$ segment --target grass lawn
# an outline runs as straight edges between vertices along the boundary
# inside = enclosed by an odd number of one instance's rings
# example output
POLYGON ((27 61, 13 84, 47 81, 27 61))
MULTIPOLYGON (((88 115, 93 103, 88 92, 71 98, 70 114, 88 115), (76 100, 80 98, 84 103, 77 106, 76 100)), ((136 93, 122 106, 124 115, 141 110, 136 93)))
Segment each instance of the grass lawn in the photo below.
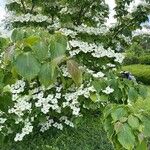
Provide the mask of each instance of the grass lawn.
POLYGON ((137 65, 132 65, 124 66, 123 65, 122 70, 131 72, 135 77, 136 77, 137 81, 141 82, 147 85, 150 85, 150 65, 146 65, 136 64, 137 65))

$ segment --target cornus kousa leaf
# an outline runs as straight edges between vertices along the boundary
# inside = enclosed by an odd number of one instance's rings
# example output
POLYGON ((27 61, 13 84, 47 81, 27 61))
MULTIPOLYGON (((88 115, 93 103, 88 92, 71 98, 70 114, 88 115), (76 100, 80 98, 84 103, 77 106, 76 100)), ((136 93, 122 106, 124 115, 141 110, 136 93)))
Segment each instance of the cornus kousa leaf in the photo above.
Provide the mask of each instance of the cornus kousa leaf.
POLYGON ((67 64, 68 71, 71 76, 73 80, 76 84, 78 86, 80 86, 82 83, 82 71, 80 70, 78 65, 77 62, 76 62, 73 60, 69 60, 68 59, 67 64))
POLYGON ((14 29, 11 36, 11 39, 14 43, 15 42, 22 40, 25 36, 24 31, 18 29, 14 29))
POLYGON ((28 80, 30 80, 37 76, 40 70, 40 66, 41 66, 40 64, 33 55, 29 52, 21 54, 16 58, 15 66, 17 73, 28 80))
POLYGON ((143 132, 145 137, 150 137, 150 117, 144 116, 142 116, 141 120, 144 126, 144 131, 143 132))
POLYGON ((42 61, 46 59, 47 57, 48 59, 48 46, 45 46, 47 45, 43 42, 41 41, 35 44, 31 47, 33 51, 33 53, 34 53, 36 58, 40 61, 42 61))
POLYGON ((138 99, 138 92, 134 89, 136 88, 131 87, 128 92, 128 94, 129 100, 134 102, 135 101, 138 99))
POLYGON ((40 40, 38 36, 29 36, 29 37, 24 39, 23 41, 24 45, 31 46, 37 43, 38 41, 39 43, 39 39, 40 40))
POLYGON ((51 42, 50 45, 51 58, 53 59, 57 57, 59 57, 63 55, 65 55, 66 50, 67 46, 67 40, 65 36, 60 33, 57 33, 53 35, 50 42, 51 42))
POLYGON ((117 136, 118 136, 118 140, 122 146, 126 149, 130 150, 134 148, 135 141, 135 137, 130 127, 127 123, 125 123, 120 130, 120 131, 117 136))
POLYGON ((138 129, 140 125, 138 118, 132 115, 131 114, 128 118, 128 124, 134 129, 138 129))
POLYGON ((53 67, 53 66, 48 63, 44 64, 43 64, 39 73, 39 79, 42 84, 46 86, 51 85, 49 84, 53 83, 57 76, 56 75, 56 71, 53 67))
POLYGON ((127 114, 127 110, 126 112, 125 108, 118 108, 114 110, 111 114, 112 117, 114 122, 115 122, 123 117, 125 117, 127 114))

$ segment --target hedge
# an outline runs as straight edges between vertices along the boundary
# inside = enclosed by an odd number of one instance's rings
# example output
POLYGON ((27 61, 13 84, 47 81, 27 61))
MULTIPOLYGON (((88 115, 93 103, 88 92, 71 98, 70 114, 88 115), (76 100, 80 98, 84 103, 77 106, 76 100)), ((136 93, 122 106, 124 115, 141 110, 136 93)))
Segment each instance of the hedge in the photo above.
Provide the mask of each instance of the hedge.
POLYGON ((135 77, 137 80, 138 81, 148 85, 150 85, 150 65, 146 65, 136 64, 138 65, 133 65, 123 66, 122 69, 124 71, 128 71, 132 73, 135 77))
POLYGON ((124 65, 140 64, 143 64, 150 65, 150 54, 146 54, 144 55, 139 57, 132 55, 127 55, 124 60, 124 65))

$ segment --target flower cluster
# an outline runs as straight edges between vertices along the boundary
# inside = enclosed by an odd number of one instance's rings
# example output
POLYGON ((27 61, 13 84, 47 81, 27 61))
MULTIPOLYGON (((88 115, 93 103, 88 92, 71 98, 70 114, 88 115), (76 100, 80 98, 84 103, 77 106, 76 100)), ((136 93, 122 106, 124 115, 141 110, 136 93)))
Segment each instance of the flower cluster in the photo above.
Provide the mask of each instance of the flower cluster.
POLYGON ((114 61, 117 62, 122 63, 123 59, 124 59, 124 55, 120 53, 115 53, 115 51, 113 51, 113 50, 109 48, 107 50, 102 46, 104 45, 97 45, 94 43, 92 43, 88 44, 90 43, 74 40, 70 41, 69 40, 70 45, 74 48, 78 48, 75 50, 70 51, 70 55, 73 56, 74 56, 80 53, 81 51, 85 53, 91 53, 92 56, 96 58, 108 57, 109 58, 114 58, 114 61))
POLYGON ((33 127, 31 123, 31 122, 26 121, 24 127, 22 128, 22 132, 21 133, 17 133, 14 139, 14 141, 18 142, 16 141, 22 141, 22 139, 23 139, 25 135, 27 135, 31 133, 33 129, 33 127))
POLYGON ((79 33, 86 33, 90 35, 94 35, 92 34, 96 35, 99 35, 107 33, 109 30, 107 27, 103 26, 97 28, 95 27, 88 27, 87 25, 83 24, 80 26, 75 26, 74 29, 75 30, 79 33))
POLYGON ((47 16, 45 16, 41 14, 34 15, 29 13, 25 14, 24 14, 17 16, 12 15, 11 18, 10 16, 8 20, 11 22, 22 22, 20 23, 27 22, 35 22, 39 23, 44 22, 51 23, 51 18, 50 18, 47 16))
POLYGON ((114 92, 114 89, 109 87, 110 86, 106 87, 106 89, 101 91, 104 93, 109 94, 110 94, 114 92))
MULTIPOLYGON (((35 120, 37 120, 39 116, 38 117, 39 114, 44 115, 47 121, 39 121, 38 127, 39 126, 41 127, 40 131, 43 132, 47 130, 51 127, 54 127, 60 130, 63 130, 64 125, 71 126, 69 127, 74 127, 74 125, 72 121, 65 115, 63 115, 63 111, 67 108, 68 109, 69 107, 70 111, 69 117, 71 115, 75 117, 83 116, 82 115, 80 111, 81 109, 79 98, 80 96, 84 96, 85 98, 89 98, 91 92, 95 92, 95 88, 89 84, 85 87, 83 83, 79 88, 75 87, 70 87, 67 92, 63 92, 63 86, 60 84, 56 83, 46 88, 44 86, 40 86, 36 87, 37 83, 36 82, 32 82, 28 85, 24 80, 18 80, 13 84, 9 86, 9 91, 11 92, 12 96, 12 100, 15 104, 13 106, 9 108, 8 112, 10 115, 17 116, 13 119, 15 119, 15 124, 19 126, 21 125, 21 130, 20 132, 16 133, 16 135, 14 139, 16 141, 22 141, 24 137, 32 132, 34 127, 33 125, 35 120), (52 116, 50 112, 54 112, 58 114, 58 117, 56 117, 52 116), (29 86, 28 89, 27 90, 27 86, 29 86), (33 111, 34 113, 36 115, 33 115, 33 111)), ((2 130, 5 126, 5 122, 8 120, 0 116, 0 130, 2 130)))

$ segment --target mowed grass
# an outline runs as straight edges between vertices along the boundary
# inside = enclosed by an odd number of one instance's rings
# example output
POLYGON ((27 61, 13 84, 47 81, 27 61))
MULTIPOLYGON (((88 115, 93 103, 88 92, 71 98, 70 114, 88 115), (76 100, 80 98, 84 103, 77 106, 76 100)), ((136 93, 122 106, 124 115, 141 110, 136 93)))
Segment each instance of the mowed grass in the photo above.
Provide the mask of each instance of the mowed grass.
POLYGON ((141 82, 147 85, 150 85, 150 65, 146 65, 136 64, 137 65, 132 65, 124 66, 123 65, 122 70, 131 72, 135 77, 136 77, 137 81, 141 82))

